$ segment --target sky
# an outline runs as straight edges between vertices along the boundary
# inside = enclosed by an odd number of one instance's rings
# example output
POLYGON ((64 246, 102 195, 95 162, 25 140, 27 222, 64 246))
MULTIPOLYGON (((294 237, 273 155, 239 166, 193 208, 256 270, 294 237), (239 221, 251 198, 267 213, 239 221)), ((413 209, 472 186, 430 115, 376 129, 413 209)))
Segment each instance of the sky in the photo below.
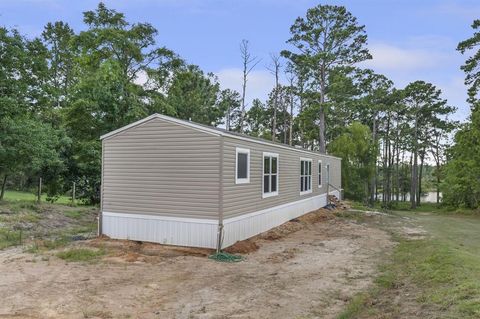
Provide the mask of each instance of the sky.
MULTIPOLYGON (((285 43, 289 36, 289 28, 297 17, 304 16, 308 8, 321 4, 343 5, 365 26, 368 37, 368 47, 374 58, 360 65, 385 75, 394 81, 396 87, 401 88, 413 81, 422 80, 432 83, 441 89, 449 104, 458 107, 454 119, 465 120, 471 112, 466 101, 466 88, 463 82, 465 74, 459 69, 468 56, 462 56, 456 49, 457 44, 473 34, 471 27, 473 20, 480 17, 480 1, 406 0, 360 0, 338 1, 280 0, 131 0, 107 0, 105 5, 124 13, 129 22, 149 22, 159 31, 157 43, 173 50, 190 63, 199 65, 204 71, 216 73, 222 87, 240 90, 242 78, 239 45, 243 38, 249 41, 252 54, 262 60, 250 75, 247 90, 247 101, 257 98, 265 99, 274 85, 274 78, 267 69, 270 63, 270 55, 290 47, 285 43)), ((0 0, 0 25, 17 28, 21 33, 31 38, 40 35, 46 23, 61 20, 67 22, 77 31, 83 30, 82 12, 95 9, 99 1, 89 0, 78 1, 60 0, 0 0)))

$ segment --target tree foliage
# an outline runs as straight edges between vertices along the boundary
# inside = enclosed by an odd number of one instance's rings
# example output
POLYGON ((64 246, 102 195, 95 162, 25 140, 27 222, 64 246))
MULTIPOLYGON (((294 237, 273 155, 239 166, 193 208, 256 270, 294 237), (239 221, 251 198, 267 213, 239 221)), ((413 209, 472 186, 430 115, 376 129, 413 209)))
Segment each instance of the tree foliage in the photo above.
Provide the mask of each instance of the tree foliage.
POLYGON ((345 195, 349 198, 362 201, 367 203, 369 198, 369 182, 375 171, 375 145, 369 127, 358 122, 353 122, 350 126, 346 128, 346 131, 329 144, 329 151, 333 154, 342 158, 342 185, 345 191, 345 195))
POLYGON ((479 207, 480 201, 480 112, 475 109, 471 117, 472 121, 463 125, 455 135, 454 141, 455 143, 448 151, 449 160, 445 168, 445 177, 442 187, 443 202, 448 205, 456 207, 462 207, 475 208, 479 207))
POLYGON ((480 46, 480 18, 473 21, 472 27, 475 31, 472 37, 459 43, 457 48, 462 54, 473 51, 471 56, 467 59, 465 63, 461 68, 466 74, 465 82, 469 87, 468 93, 470 102, 474 103, 473 102, 478 99, 478 94, 480 91, 480 49, 477 48, 480 46))
POLYGON ((318 145, 320 152, 325 152, 326 147, 325 132, 326 127, 325 118, 327 93, 330 84, 329 80, 330 74, 335 68, 350 66, 354 64, 372 58, 366 47, 367 37, 364 25, 359 25, 356 18, 343 6, 319 5, 308 10, 305 17, 298 17, 290 29, 291 37, 287 42, 295 47, 295 51, 283 50, 282 55, 288 59, 307 75, 307 85, 304 94, 308 97, 313 118, 318 125, 318 145))
MULTIPOLYGON (((344 6, 318 5, 310 9, 291 26, 288 47, 279 55, 271 54, 273 65, 268 67, 276 83, 265 100, 255 99, 250 104, 245 99, 249 72, 259 64, 260 58, 253 56, 247 40, 242 41, 241 51, 243 71, 242 93, 221 86, 215 75, 189 63, 173 51, 158 44, 159 33, 150 23, 129 21, 124 14, 99 3, 96 9, 84 12, 82 31, 77 32, 64 21, 48 22, 40 38, 27 39, 14 29, 0 28, 0 175, 3 181, 9 180, 13 187, 20 187, 13 176, 22 176, 29 188, 41 176, 51 198, 68 191, 74 181, 77 186, 77 195, 92 204, 99 201, 101 177, 101 144, 99 136, 154 113, 164 114, 258 137, 322 152, 328 151, 343 158, 343 183, 347 196, 372 204, 381 198, 386 207, 404 199, 410 191, 418 201, 422 191, 422 174, 428 162, 434 160, 437 190, 445 177, 444 197, 447 203, 473 207, 478 205, 476 142, 478 138, 476 115, 456 134, 454 147, 447 151, 448 138, 455 125, 449 118, 455 110, 442 98, 441 91, 432 84, 417 80, 400 89, 384 75, 359 67, 359 62, 370 59, 365 28, 344 6)), ((474 52, 463 67, 472 105, 476 105, 480 85, 478 65, 480 59, 478 51, 480 21, 473 23, 474 37, 458 44, 461 53, 474 52)))

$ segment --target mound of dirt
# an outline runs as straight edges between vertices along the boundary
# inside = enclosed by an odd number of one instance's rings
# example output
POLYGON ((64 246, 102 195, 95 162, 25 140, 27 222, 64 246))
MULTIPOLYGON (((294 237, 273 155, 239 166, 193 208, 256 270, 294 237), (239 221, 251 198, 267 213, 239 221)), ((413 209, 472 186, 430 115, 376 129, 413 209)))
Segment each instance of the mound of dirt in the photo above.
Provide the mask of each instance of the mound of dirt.
POLYGON ((102 236, 94 239, 87 242, 87 245, 94 247, 107 249, 115 259, 128 262, 143 261, 149 261, 153 257, 170 258, 184 256, 188 256, 205 257, 213 253, 213 249, 196 248, 190 247, 170 246, 154 243, 136 241, 111 239, 106 236, 102 236))
POLYGON ((233 245, 223 250, 229 253, 236 253, 245 254, 253 252, 259 249, 259 246, 256 241, 252 238, 253 239, 249 239, 237 242, 233 245))
POLYGON ((290 234, 306 228, 310 225, 320 222, 330 220, 335 218, 335 213, 348 209, 349 206, 343 202, 338 200, 336 197, 331 195, 330 197, 330 201, 334 206, 331 209, 321 208, 317 210, 306 214, 285 223, 272 229, 246 240, 237 242, 233 245, 225 249, 226 252, 233 253, 240 253, 242 254, 254 252, 260 247, 260 243, 262 240, 271 241, 280 239, 290 234))
MULTIPOLYGON (((133 262, 139 260, 148 260, 148 257, 170 257, 189 256, 206 257, 215 251, 211 249, 195 248, 165 245, 153 243, 125 240, 113 240, 105 236, 101 236, 92 240, 87 243, 91 246, 99 248, 106 248, 113 252, 114 256, 128 262, 133 262)), ((345 210, 349 206, 338 200, 334 196, 330 196, 331 202, 335 207, 329 209, 323 208, 306 214, 285 223, 268 231, 248 239, 237 242, 224 250, 229 253, 248 254, 258 250, 262 241, 268 241, 277 240, 308 227, 313 224, 335 218, 335 213, 345 210)))
POLYGON ((324 221, 335 218, 334 213, 335 210, 330 210, 322 208, 294 219, 283 224, 266 232, 259 235, 258 236, 259 239, 268 240, 277 240, 290 234, 305 228, 309 225, 319 222, 324 221))

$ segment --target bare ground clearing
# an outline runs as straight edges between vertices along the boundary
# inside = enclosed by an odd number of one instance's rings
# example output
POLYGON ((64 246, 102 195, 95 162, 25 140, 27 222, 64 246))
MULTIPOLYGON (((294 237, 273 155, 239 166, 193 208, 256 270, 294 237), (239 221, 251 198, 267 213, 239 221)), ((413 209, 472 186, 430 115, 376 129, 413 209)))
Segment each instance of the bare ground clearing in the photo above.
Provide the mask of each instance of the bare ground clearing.
MULTIPOLYGON (((359 223, 354 219, 337 218, 323 209, 311 216, 313 224, 303 220, 288 223, 301 223, 301 231, 291 232, 286 231, 275 238, 260 236, 254 240, 259 249, 244 255, 247 260, 237 263, 220 263, 207 259, 208 250, 173 248, 152 244, 144 244, 104 239, 80 242, 69 245, 85 247, 103 247, 109 254, 95 262, 78 263, 62 261, 51 252, 36 255, 25 253, 19 248, 0 251, 0 318, 334 318, 354 294, 367 288, 371 283, 378 264, 383 257, 394 245, 388 233, 365 223, 359 223)), ((370 216, 372 220, 382 217, 370 216)))

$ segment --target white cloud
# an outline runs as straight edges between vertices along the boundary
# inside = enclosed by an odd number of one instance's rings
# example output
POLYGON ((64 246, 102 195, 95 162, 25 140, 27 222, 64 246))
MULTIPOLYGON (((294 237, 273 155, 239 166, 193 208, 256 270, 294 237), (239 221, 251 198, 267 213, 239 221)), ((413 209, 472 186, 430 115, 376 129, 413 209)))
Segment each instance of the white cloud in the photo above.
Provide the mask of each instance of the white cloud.
POLYGON ((378 43, 370 46, 369 48, 372 55, 373 59, 363 62, 363 66, 375 69, 381 71, 405 71, 423 69, 432 68, 437 66, 447 59, 442 53, 424 49, 412 49, 404 48, 382 43, 378 43))
MULTIPOLYGON (((246 98, 246 102, 250 104, 253 99, 258 98, 264 101, 267 99, 269 93, 275 85, 274 78, 268 70, 252 70, 247 79, 246 98)), ((223 69, 215 73, 219 80, 220 84, 223 89, 227 89, 227 88, 235 90, 241 93, 243 76, 241 68, 229 68, 223 69)))

